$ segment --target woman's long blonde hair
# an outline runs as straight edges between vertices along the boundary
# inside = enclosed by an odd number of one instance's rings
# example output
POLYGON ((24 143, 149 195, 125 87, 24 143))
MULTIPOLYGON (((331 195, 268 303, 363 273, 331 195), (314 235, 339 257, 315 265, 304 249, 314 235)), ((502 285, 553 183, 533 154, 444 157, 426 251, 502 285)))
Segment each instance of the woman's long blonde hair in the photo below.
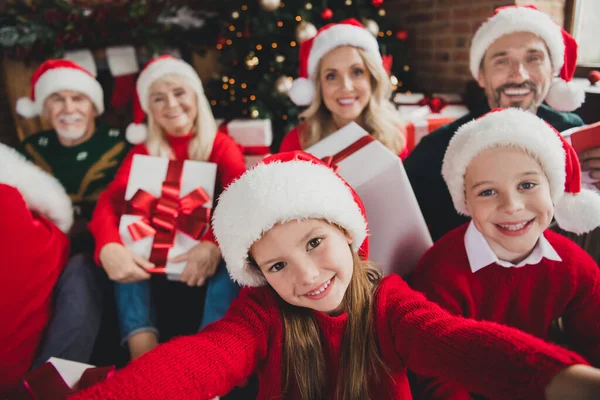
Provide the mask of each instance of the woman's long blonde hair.
MULTIPOLYGON (((343 300, 347 320, 341 346, 337 382, 335 382, 334 400, 371 400, 369 389, 378 383, 384 374, 390 375, 379 353, 374 325, 374 309, 373 304, 374 292, 382 278, 381 272, 370 263, 361 260, 357 254, 353 252, 353 274, 343 300)), ((283 324, 282 379, 282 399, 319 400, 325 399, 332 385, 326 381, 327 374, 323 346, 321 340, 321 332, 311 309, 290 305, 276 293, 283 324)), ((262 273, 250 257, 249 261, 257 273, 262 273)))
MULTIPOLYGON (((193 127, 194 137, 190 142, 188 150, 189 160, 208 161, 212 150, 214 141, 217 131, 217 126, 208 101, 204 93, 195 93, 198 107, 198 113, 193 127)), ((173 158, 174 156, 168 143, 165 137, 166 133, 156 122, 151 113, 148 113, 147 117, 148 129, 148 138, 146 144, 148 151, 151 156, 156 156, 173 158)), ((164 75, 152 83, 161 82, 173 85, 182 85, 191 89, 187 83, 185 78, 178 74, 174 73, 164 75)))
MULTIPOLYGON (((404 123, 400 117, 398 112, 390 100, 392 89, 390 80, 380 61, 376 59, 367 52, 360 48, 356 48, 370 73, 371 79, 372 94, 368 104, 365 108, 361 117, 361 126, 390 150, 396 154, 400 154, 406 145, 406 139, 403 133, 404 123)), ((320 65, 313 80, 314 86, 315 98, 309 107, 299 115, 303 123, 300 128, 300 140, 303 148, 307 148, 337 130, 331 114, 322 99, 320 80, 320 65)))

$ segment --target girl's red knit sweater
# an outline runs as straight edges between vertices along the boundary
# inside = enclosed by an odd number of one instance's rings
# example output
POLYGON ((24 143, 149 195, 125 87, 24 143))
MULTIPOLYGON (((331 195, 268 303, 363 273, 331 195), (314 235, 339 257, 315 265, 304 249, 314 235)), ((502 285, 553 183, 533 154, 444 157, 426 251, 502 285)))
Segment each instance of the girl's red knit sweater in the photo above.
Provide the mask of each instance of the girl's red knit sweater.
MULTIPOLYGON (((412 277, 411 284, 413 288, 423 292, 429 300, 436 302, 453 314, 480 320, 492 321, 514 327, 545 340, 550 340, 551 324, 562 316, 565 338, 570 346, 588 359, 595 366, 600 366, 600 270, 592 258, 572 241, 548 229, 543 234, 563 261, 543 259, 536 265, 527 265, 517 268, 505 268, 495 263, 472 273, 464 244, 467 223, 444 236, 423 256, 412 277)), ((459 400, 471 398, 464 386, 449 381, 422 378, 418 385, 422 399, 459 400)))
MULTIPOLYGON (((150 155, 144 143, 134 147, 125 158, 113 181, 99 198, 90 223, 89 227, 96 240, 95 255, 97 263, 99 253, 103 246, 112 242, 122 243, 118 229, 120 219, 125 201, 125 192, 134 154, 150 155)), ((237 143, 225 133, 217 132, 208 162, 217 163, 217 178, 215 186, 215 200, 221 191, 245 172, 245 164, 242 151, 237 143)), ((189 160, 188 147, 193 135, 184 136, 176 136, 166 135, 169 144, 176 160, 189 160)), ((216 243, 211 227, 200 240, 216 243)))
MULTIPOLYGON (((406 373, 407 367, 422 374, 437 376, 460 382, 472 391, 485 394, 496 399, 543 399, 545 387, 558 372, 570 365, 585 362, 580 356, 516 330, 496 324, 465 319, 451 315, 413 290, 399 276, 390 276, 383 279, 375 294, 374 305, 374 324, 381 353, 392 377, 372 387, 372 399, 412 399, 406 373)), ((72 399, 209 399, 223 395, 257 370, 259 378, 259 400, 282 399, 282 324, 275 293, 268 287, 244 288, 223 319, 212 324, 196 335, 173 340, 144 355, 103 383, 75 395, 72 399)), ((340 346, 346 320, 346 314, 334 317, 314 312, 322 334, 329 378, 337 375, 340 346)))

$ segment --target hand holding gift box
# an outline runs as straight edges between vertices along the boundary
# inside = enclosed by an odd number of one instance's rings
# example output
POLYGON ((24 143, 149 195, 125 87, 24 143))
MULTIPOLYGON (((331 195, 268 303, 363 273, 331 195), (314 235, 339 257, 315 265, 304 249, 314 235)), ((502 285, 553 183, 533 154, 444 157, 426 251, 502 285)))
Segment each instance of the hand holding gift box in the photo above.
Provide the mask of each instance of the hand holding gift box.
POLYGON ((224 126, 224 130, 242 147, 247 169, 270 154, 270 148, 273 138, 271 120, 267 119, 237 119, 231 121, 224 126))
POLYGON ((7 400, 65 400, 70 395, 93 385, 111 377, 115 371, 115 367, 95 367, 91 365, 81 363, 52 357, 44 364, 32 371, 26 374, 21 385, 14 392, 10 394, 7 400))
POLYGON ((196 161, 177 161, 159 157, 136 155, 133 160, 125 195, 126 205, 120 221, 119 230, 124 245, 135 253, 155 264, 156 268, 150 272, 165 273, 170 280, 179 280, 186 265, 186 261, 172 262, 172 259, 188 251, 198 243, 201 236, 208 229, 214 196, 214 189, 216 174, 216 164, 196 161))
POLYGON ((408 276, 424 252, 433 244, 426 225, 400 159, 372 137, 357 124, 351 123, 305 150, 327 162, 355 189, 365 206, 370 234, 370 259, 379 265, 386 275, 393 273, 408 276))

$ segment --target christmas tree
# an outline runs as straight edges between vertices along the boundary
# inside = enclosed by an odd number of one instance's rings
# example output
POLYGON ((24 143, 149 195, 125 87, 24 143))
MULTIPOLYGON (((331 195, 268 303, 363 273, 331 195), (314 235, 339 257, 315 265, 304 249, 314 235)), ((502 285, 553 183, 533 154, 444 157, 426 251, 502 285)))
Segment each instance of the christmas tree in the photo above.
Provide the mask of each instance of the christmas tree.
POLYGON ((209 97, 215 116, 229 120, 239 118, 272 119, 274 138, 273 148, 277 149, 282 138, 298 121, 299 108, 290 100, 286 94, 298 72, 299 43, 315 35, 318 28, 329 23, 351 18, 355 18, 362 22, 369 31, 378 38, 384 63, 392 64, 390 78, 395 91, 412 90, 412 73, 408 61, 407 31, 392 26, 386 15, 384 0, 324 0, 320 3, 292 0, 247 0, 240 8, 221 12, 223 24, 216 48, 220 51, 222 70, 207 84, 209 97))

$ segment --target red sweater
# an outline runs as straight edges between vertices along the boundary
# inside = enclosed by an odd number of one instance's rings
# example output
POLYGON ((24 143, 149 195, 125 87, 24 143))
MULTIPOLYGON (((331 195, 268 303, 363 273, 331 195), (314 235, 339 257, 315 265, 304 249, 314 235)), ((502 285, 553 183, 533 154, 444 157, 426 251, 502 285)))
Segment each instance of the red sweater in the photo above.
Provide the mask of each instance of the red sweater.
POLYGON ((52 290, 67 260, 69 249, 68 237, 46 218, 31 213, 17 188, 0 183, 0 220, 2 224, 0 231, 0 253, 2 257, 0 287, 1 298, 0 305, 0 382, 0 398, 7 394, 9 390, 17 384, 22 376, 30 367, 52 312, 52 290))
MULTIPOLYGON (((472 391, 484 393, 496 399, 542 399, 547 385, 558 372, 570 365, 585 362, 580 356, 516 330, 496 324, 464 319, 449 314, 411 288, 398 276, 385 277, 376 292, 374 325, 382 355, 392 377, 372 388, 372 399, 412 399, 406 372, 407 367, 422 374, 443 376, 447 379, 460 381, 472 391)), ((72 399, 208 399, 225 394, 256 370, 259 378, 259 400, 281 399, 282 381, 281 369, 282 339, 282 323, 274 292, 269 287, 243 289, 223 319, 212 324, 196 335, 174 339, 134 361, 105 382, 75 395, 72 399)), ((314 312, 322 333, 329 379, 337 375, 340 344, 347 315, 333 317, 314 312)))
MULTIPOLYGON (((450 232, 441 239, 423 256, 412 277, 412 287, 426 294, 427 298, 437 303, 454 314, 481 320, 492 321, 514 327, 545 340, 550 340, 549 333, 552 321, 562 317, 565 334, 570 346, 583 355, 594 365, 600 365, 600 269, 589 255, 569 239, 547 229, 543 234, 563 261, 561 262, 544 259, 535 265, 528 265, 517 268, 505 268, 497 264, 489 265, 474 273, 471 270, 464 243, 468 223, 450 232)), ((471 399, 462 385, 442 380, 421 379, 419 386, 424 399, 471 399)))
MULTIPOLYGON (((299 126, 295 126, 284 138, 280 146, 279 152, 285 152, 299 150, 304 150, 301 144, 300 139, 299 130, 299 126)), ((403 160, 408 156, 409 152, 408 147, 405 147, 398 156, 403 160)), ((404 129, 402 132, 405 135, 404 129)))
MULTIPOLYGON (((124 198, 133 158, 135 154, 148 155, 149 153, 144 143, 136 146, 131 150, 122 163, 113 181, 99 198, 89 226, 90 230, 95 237, 96 245, 95 252, 96 262, 99 262, 98 257, 100 250, 107 244, 113 242, 122 243, 118 230, 119 222, 125 202, 124 198)), ((217 164, 217 179, 215 187, 215 199, 222 190, 245 172, 245 165, 242 151, 232 138, 222 132, 218 132, 215 138, 212 150, 208 161, 217 164)), ((189 160, 188 151, 189 143, 193 136, 189 135, 180 137, 166 135, 176 160, 189 160)), ((216 243, 213 234, 211 227, 201 239, 216 243)))

